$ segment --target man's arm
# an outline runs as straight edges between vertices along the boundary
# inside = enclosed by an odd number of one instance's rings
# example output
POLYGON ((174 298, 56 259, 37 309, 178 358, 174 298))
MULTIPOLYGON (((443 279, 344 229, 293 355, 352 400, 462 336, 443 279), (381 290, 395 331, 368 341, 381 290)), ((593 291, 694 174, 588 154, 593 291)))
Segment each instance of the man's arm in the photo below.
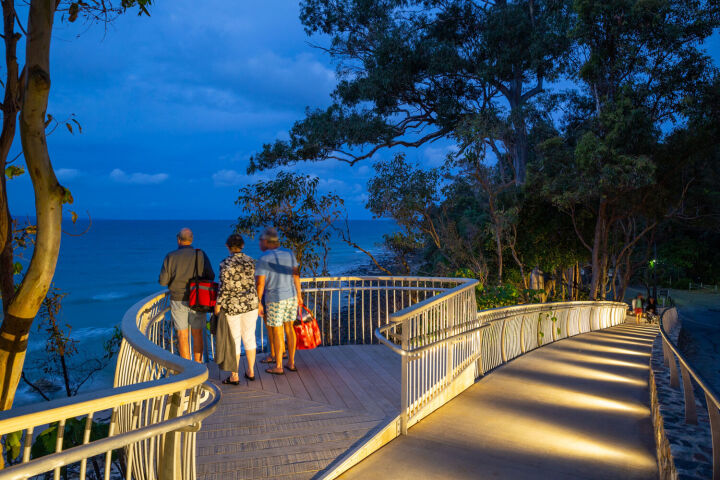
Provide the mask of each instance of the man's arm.
POLYGON ((297 294, 298 304, 300 306, 304 305, 303 304, 301 289, 300 276, 298 267, 294 267, 293 270, 293 282, 294 282, 297 294))
POLYGON ((264 310, 262 302, 262 298, 264 293, 265 283, 265 275, 255 276, 256 287, 258 298, 258 310, 259 316, 264 317, 264 310))
POLYGON ((163 262, 159 277, 159 284, 163 286, 168 286, 170 282, 171 278, 171 274, 169 270, 169 260, 167 255, 163 262))

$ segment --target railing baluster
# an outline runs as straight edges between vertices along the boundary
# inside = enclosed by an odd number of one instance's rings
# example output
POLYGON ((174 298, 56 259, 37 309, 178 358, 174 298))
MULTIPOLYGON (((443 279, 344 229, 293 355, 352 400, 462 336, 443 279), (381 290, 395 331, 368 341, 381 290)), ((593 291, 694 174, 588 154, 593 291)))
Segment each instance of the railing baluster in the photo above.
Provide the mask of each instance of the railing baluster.
POLYGON ((683 383, 685 406, 685 424, 697 424, 697 418, 694 393, 692 383, 689 372, 682 363, 680 364, 683 383))
POLYGON ((713 480, 720 480, 720 411, 708 392, 705 392, 706 398, 706 403, 710 422, 712 443, 713 475, 713 480))

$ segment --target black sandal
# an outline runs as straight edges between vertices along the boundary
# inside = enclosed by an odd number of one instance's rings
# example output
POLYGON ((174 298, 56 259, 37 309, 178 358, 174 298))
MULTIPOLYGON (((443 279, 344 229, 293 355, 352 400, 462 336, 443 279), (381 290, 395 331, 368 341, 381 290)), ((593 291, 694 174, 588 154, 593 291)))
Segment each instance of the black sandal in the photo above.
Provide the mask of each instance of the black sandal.
POLYGON ((230 375, 229 377, 222 381, 222 384, 227 384, 236 385, 236 386, 240 384, 240 383, 239 379, 235 381, 231 380, 231 379, 230 375))
POLYGON ((246 379, 250 381, 254 381, 255 380, 255 376, 250 377, 247 373, 246 371, 244 375, 246 379))
POLYGON ((269 369, 264 370, 268 373, 274 375, 284 375, 284 371, 274 371, 274 370, 269 368, 269 369))
POLYGON ((290 371, 293 372, 297 372, 297 367, 295 366, 291 367, 288 365, 286 365, 285 368, 286 368, 290 371))

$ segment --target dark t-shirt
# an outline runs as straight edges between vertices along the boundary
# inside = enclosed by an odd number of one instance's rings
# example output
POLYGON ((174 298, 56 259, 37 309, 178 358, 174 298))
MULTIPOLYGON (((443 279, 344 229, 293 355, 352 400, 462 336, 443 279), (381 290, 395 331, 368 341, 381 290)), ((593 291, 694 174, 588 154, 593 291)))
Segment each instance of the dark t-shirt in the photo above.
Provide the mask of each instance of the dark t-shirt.
MULTIPOLYGON (((196 254, 196 250, 191 246, 181 246, 178 249, 168 253, 164 260, 159 277, 159 283, 169 288, 171 300, 188 301, 189 296, 188 287, 189 280, 194 276, 196 254)), ((215 276, 209 259, 203 251, 198 249, 197 259, 199 276, 205 279, 214 280, 215 276)))

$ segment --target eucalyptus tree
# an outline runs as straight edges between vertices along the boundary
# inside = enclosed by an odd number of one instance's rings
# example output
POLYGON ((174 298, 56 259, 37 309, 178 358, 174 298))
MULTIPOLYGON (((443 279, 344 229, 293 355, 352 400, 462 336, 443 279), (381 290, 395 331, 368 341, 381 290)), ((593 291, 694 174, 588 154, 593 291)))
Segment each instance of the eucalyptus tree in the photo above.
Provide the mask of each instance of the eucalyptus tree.
POLYGON ((19 285, 14 285, 12 263, 12 224, 4 174, 0 194, 0 245, 2 252, 0 275, 3 300, 3 317, 0 331, 0 410, 11 409, 25 359, 29 332, 34 319, 50 287, 55 269, 60 246, 62 209, 64 204, 73 202, 69 191, 59 183, 52 165, 46 139, 46 127, 53 121, 46 111, 51 88, 50 55, 54 22, 58 15, 62 21, 108 22, 127 9, 136 6, 141 13, 147 13, 152 0, 121 0, 119 5, 107 0, 64 1, 60 0, 30 0, 26 27, 22 27, 13 0, 3 0, 6 79, 3 106, 3 128, 0 137, 0 165, 5 173, 10 149, 18 122, 23 156, 35 195, 36 228, 32 258, 19 285), (25 34, 25 65, 20 70, 17 56, 17 46, 25 34), (16 23, 23 34, 15 30, 16 23))
POLYGON ((669 175, 675 165, 685 163, 691 154, 678 152, 680 157, 668 158, 667 132, 685 128, 683 113, 686 102, 708 83, 714 74, 711 61, 702 49, 702 43, 720 24, 720 7, 717 2, 697 0, 614 0, 602 2, 578 0, 574 3, 573 36, 576 43, 568 72, 579 88, 569 98, 560 135, 543 143, 539 148, 541 155, 535 170, 554 202, 569 213, 579 239, 590 253, 592 266, 591 298, 604 298, 610 268, 626 265, 636 246, 667 217, 683 214, 683 200, 691 181, 679 174, 669 175))
POLYGON ((335 159, 352 164, 372 157, 384 147, 416 147, 452 136, 457 128, 478 114, 490 115, 495 123, 506 127, 503 138, 481 139, 499 143, 498 147, 511 156, 515 181, 523 184, 529 151, 526 108, 543 90, 547 82, 556 80, 569 50, 570 0, 483 1, 479 0, 343 0, 336 1, 306 0, 302 2, 301 19, 308 34, 323 34, 331 43, 323 49, 337 64, 339 82, 332 96, 333 104, 325 109, 307 109, 306 117, 292 126, 289 140, 266 144, 251 160, 249 172, 297 162, 335 159))

